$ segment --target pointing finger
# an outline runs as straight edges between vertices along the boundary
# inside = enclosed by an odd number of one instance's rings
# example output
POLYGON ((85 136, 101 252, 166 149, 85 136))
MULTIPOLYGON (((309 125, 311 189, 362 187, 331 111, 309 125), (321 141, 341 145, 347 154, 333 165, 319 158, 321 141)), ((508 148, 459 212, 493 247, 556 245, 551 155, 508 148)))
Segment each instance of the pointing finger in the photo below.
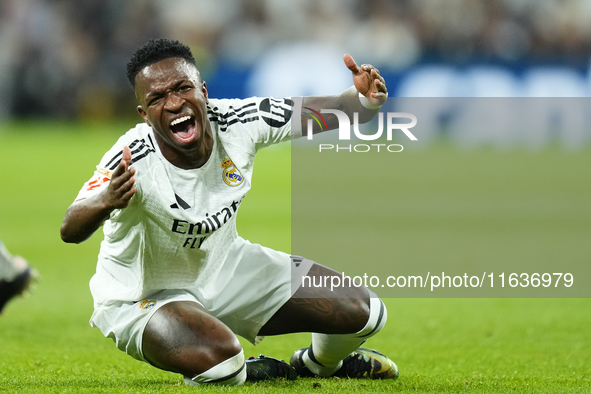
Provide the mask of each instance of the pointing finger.
POLYGON ((345 54, 343 57, 345 64, 354 74, 356 74, 360 72, 360 70, 353 58, 348 54, 345 54))

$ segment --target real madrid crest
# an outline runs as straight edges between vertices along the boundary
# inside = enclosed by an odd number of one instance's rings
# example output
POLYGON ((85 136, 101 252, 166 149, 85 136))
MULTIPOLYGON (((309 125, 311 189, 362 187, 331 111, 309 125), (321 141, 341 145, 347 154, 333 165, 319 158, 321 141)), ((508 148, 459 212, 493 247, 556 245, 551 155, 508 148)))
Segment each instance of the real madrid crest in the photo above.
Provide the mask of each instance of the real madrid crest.
POLYGON ((141 301, 139 308, 141 309, 141 313, 145 313, 151 309, 156 305, 157 302, 158 301, 145 299, 146 300, 141 301))
POLYGON ((230 186, 233 187, 240 185, 244 181, 244 176, 240 172, 231 159, 227 158, 222 161, 221 167, 225 169, 222 174, 222 177, 225 183, 230 186))

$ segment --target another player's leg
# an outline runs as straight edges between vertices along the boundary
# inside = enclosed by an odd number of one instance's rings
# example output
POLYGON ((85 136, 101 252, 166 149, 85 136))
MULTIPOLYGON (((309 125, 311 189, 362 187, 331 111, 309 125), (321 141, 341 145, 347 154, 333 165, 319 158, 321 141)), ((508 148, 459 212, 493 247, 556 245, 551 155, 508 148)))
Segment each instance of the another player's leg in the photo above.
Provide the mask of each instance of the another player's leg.
POLYGON ((296 373, 288 364, 272 358, 262 357, 245 360, 242 348, 235 334, 223 323, 205 311, 203 307, 197 303, 188 301, 179 301, 166 304, 156 311, 148 323, 144 331, 142 344, 144 358, 153 365, 162 369, 183 374, 187 384, 208 384, 241 385, 245 380, 256 381, 276 377, 295 378, 296 373))
POLYGON ((5 306, 13 297, 21 294, 26 291, 37 276, 36 270, 29 265, 25 259, 19 256, 12 256, 0 240, 0 314, 5 306))
MULTIPOLYGON (((309 287, 300 287, 289 301, 277 312, 261 330, 260 335, 275 335, 293 332, 313 332, 311 346, 297 351, 293 354, 291 362, 301 376, 334 376, 377 379, 396 378, 399 370, 390 359, 378 352, 360 347, 366 340, 380 331, 385 324, 387 317, 386 307, 379 298, 370 298, 367 288, 344 285, 336 289, 309 287)), ((336 271, 314 263, 307 276, 321 277, 339 275, 336 271)))

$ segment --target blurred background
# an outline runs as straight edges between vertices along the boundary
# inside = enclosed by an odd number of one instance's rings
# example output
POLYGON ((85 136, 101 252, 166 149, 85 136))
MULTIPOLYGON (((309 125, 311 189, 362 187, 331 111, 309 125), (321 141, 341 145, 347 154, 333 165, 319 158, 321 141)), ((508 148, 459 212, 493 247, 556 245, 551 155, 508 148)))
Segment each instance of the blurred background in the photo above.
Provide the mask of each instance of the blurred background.
POLYGON ((591 91, 590 57, 591 49, 591 1, 580 0, 298 0, 3 0, 0 6, 0 120, 17 118, 108 119, 135 116, 134 99, 125 77, 125 65, 133 50, 150 38, 163 36, 178 39, 191 46, 212 97, 246 97, 254 95, 294 95, 333 94, 350 84, 349 72, 342 64, 342 54, 348 52, 360 63, 373 63, 387 79, 391 96, 424 97, 545 97, 550 96, 587 97, 591 91))

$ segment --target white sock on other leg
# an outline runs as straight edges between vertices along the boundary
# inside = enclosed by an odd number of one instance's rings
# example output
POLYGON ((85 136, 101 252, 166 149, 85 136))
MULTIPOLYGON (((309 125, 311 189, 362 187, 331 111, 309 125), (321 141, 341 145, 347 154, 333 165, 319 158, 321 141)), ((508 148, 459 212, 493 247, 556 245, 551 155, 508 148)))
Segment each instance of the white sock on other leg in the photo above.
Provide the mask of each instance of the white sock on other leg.
POLYGON ((350 334, 324 334, 312 333, 312 345, 303 355, 303 362, 309 370, 317 375, 324 377, 332 376, 342 365, 342 360, 352 352, 359 348, 367 339, 376 334, 384 327, 387 319, 387 311, 382 301, 378 298, 370 298, 370 315, 368 321, 363 329, 356 333, 350 334))

